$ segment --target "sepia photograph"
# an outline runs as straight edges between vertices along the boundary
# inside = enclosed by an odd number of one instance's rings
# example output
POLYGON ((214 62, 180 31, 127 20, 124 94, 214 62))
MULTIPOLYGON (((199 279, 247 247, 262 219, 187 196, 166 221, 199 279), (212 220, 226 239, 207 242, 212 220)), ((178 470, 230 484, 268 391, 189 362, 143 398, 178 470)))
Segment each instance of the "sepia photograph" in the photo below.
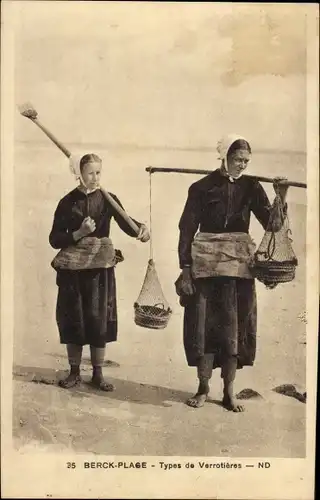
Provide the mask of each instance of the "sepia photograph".
POLYGON ((304 3, 27 1, 2 1, 1 56, 1 357, 3 498, 217 498, 221 499, 312 500, 314 493, 314 480, 319 287, 318 222, 318 145, 318 12, 316 5, 304 3))

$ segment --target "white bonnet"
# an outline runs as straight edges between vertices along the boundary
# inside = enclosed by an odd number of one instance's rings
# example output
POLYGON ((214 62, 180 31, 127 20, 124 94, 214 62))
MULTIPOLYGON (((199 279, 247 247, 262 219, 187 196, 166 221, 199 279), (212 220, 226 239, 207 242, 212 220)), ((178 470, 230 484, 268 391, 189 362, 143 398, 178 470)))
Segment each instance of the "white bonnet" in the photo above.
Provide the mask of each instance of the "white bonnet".
POLYGON ((227 176, 231 182, 234 182, 234 180, 239 178, 243 175, 242 174, 241 172, 236 178, 232 177, 229 173, 229 169, 227 157, 228 152, 233 143, 239 140, 243 140, 249 144, 249 142, 243 137, 237 134, 229 134, 221 138, 217 145, 217 150, 219 154, 219 159, 224 162, 224 170, 227 176))
POLYGON ((73 154, 69 159, 69 165, 71 173, 73 174, 76 180, 80 179, 81 178, 80 163, 81 159, 83 156, 83 154, 73 154))
POLYGON ((217 150, 219 154, 219 159, 222 160, 226 160, 228 152, 232 144, 238 140, 243 140, 247 142, 248 142, 245 138, 237 134, 230 134, 223 136, 218 142, 217 146, 217 150))
MULTIPOLYGON (((70 158, 69 159, 69 165, 71 173, 73 174, 76 180, 82 179, 81 173, 80 166, 81 159, 86 155, 84 154, 72 154, 70 158)), ((94 154, 102 161, 101 156, 95 153, 94 154)), ((92 155, 94 153, 89 153, 92 155)))

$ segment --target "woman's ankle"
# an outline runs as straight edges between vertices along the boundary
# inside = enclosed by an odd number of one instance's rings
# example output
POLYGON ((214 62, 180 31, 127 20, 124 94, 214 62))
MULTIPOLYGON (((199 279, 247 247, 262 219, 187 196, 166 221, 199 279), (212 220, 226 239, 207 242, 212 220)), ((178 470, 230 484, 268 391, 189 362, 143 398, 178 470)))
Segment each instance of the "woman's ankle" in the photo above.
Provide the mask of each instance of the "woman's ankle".
POLYGON ((80 374, 80 366, 78 365, 70 365, 70 375, 79 376, 80 374))
POLYGON ((210 391, 209 383, 209 379, 201 378, 203 379, 199 379, 198 394, 205 395, 203 394, 207 395, 210 391))

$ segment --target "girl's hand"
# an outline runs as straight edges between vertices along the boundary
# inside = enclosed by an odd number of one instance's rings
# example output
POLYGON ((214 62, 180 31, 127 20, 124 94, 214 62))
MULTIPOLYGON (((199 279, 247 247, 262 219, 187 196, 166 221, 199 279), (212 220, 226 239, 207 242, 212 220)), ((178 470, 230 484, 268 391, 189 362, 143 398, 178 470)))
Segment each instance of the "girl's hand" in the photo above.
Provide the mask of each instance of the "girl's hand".
POLYGON ((82 237, 84 237, 90 234, 95 231, 96 227, 95 221, 90 217, 86 217, 83 221, 79 229, 79 232, 82 237))
POLYGON ((142 224, 140 228, 139 235, 138 233, 137 240, 138 240, 142 242, 146 242, 150 240, 150 235, 147 227, 143 224, 142 224))

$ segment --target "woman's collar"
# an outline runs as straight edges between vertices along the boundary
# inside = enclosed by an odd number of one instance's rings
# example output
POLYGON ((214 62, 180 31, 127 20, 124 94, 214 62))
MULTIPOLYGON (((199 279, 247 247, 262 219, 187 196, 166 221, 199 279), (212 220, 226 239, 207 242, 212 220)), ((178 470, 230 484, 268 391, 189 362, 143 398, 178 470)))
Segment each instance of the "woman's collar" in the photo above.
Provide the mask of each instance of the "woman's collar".
POLYGON ((224 165, 222 164, 220 168, 220 172, 222 176, 226 177, 231 183, 235 183, 236 182, 242 177, 243 173, 243 172, 237 177, 232 177, 227 171, 224 165))
POLYGON ((220 171, 221 175, 229 180, 229 182, 233 183, 238 179, 233 178, 226 170, 223 164, 220 168, 220 171))

